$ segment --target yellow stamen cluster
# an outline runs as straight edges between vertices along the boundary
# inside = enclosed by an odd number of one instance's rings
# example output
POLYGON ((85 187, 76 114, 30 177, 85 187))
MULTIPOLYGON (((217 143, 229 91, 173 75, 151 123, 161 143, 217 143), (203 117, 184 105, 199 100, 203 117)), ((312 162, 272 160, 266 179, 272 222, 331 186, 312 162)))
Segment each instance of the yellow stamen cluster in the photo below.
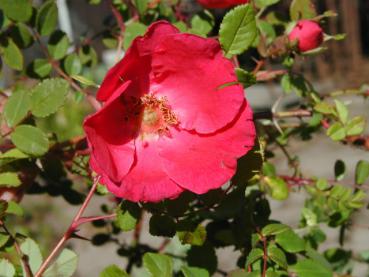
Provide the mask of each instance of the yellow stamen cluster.
POLYGON ((178 120, 176 116, 172 111, 167 103, 167 98, 163 97, 159 99, 154 96, 150 94, 146 94, 140 98, 142 104, 145 108, 144 115, 144 120, 145 118, 145 112, 147 109, 148 113, 148 118, 149 122, 154 119, 150 114, 155 111, 158 110, 160 111, 164 120, 166 124, 174 125, 178 124, 178 120))

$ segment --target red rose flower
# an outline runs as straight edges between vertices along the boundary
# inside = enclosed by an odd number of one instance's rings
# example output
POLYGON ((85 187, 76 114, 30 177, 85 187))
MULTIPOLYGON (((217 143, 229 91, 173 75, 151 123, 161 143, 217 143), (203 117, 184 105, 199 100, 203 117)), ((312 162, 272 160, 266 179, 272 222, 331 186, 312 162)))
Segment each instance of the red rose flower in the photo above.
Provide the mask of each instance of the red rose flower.
POLYGON ((237 159, 247 153, 253 147, 255 132, 251 110, 244 97, 243 87, 236 85, 219 88, 222 84, 236 81, 233 64, 223 56, 219 43, 213 39, 206 39, 194 35, 181 33, 169 23, 161 21, 151 25, 145 35, 135 39, 123 59, 108 72, 97 94, 97 99, 105 102, 101 110, 86 119, 84 125, 91 151, 90 167, 101 176, 101 181, 114 195, 133 201, 155 202, 168 198, 175 198, 185 190, 200 194, 219 187, 228 181, 235 173, 237 159))
POLYGON ((323 40, 323 33, 322 29, 319 24, 313 21, 309 20, 300 20, 289 34, 289 40, 292 42, 297 40, 298 44, 298 48, 300 52, 304 52, 312 50, 318 47, 322 44, 323 40))
POLYGON ((215 8, 227 8, 242 4, 248 3, 250 1, 248 0, 198 0, 199 3, 203 6, 210 9, 215 8))

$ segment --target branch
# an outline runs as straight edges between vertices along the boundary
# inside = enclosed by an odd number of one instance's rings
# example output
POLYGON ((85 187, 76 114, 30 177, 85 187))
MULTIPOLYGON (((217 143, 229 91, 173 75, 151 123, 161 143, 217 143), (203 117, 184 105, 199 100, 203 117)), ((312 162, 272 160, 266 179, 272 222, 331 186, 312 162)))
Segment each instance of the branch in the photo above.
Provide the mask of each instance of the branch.
POLYGON ((58 75, 60 76, 67 81, 70 85, 72 87, 77 91, 80 91, 85 94, 86 97, 91 106, 96 110, 99 110, 101 107, 100 103, 96 100, 94 96, 89 93, 84 89, 78 85, 75 81, 62 70, 59 64, 59 62, 53 59, 48 50, 43 43, 42 43, 40 34, 35 30, 33 28, 32 31, 35 39, 39 44, 41 49, 46 57, 48 61, 52 66, 58 75))
POLYGON ((23 254, 21 250, 17 240, 15 236, 12 235, 5 225, 4 222, 0 221, 0 225, 2 226, 4 230, 14 242, 14 246, 16 250, 16 251, 20 257, 21 262, 23 265, 24 270, 26 275, 26 277, 33 277, 33 275, 29 265, 27 256, 23 254))
POLYGON ((299 109, 299 110, 286 111, 282 112, 274 112, 274 113, 270 110, 266 111, 256 112, 254 114, 254 118, 255 120, 262 119, 268 119, 273 120, 271 119, 291 118, 295 118, 310 117, 312 116, 312 112, 308 110, 299 109))
POLYGON ((118 38, 117 52, 116 57, 116 62, 118 62, 120 58, 121 54, 122 44, 123 46, 124 34, 126 29, 124 21, 122 16, 119 11, 114 5, 111 0, 110 2, 110 6, 113 14, 118 24, 120 31, 118 38))
POLYGON ((99 177, 96 177, 90 190, 82 205, 73 220, 69 227, 64 234, 52 251, 43 263, 34 277, 41 277, 44 272, 52 260, 61 249, 67 240, 70 239, 77 229, 79 225, 89 222, 102 219, 113 218, 116 214, 102 216, 92 217, 81 217, 87 207, 96 189, 99 182, 99 177))

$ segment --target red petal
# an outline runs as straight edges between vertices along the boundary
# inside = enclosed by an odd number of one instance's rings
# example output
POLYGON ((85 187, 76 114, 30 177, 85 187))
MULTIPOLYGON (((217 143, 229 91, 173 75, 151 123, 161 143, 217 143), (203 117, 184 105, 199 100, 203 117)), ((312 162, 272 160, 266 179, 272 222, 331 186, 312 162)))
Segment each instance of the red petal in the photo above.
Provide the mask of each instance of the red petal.
POLYGON ((120 96, 127 91, 130 82, 127 82, 117 89, 117 90, 101 110, 86 119, 84 123, 84 127, 91 150, 91 166, 99 174, 106 174, 116 181, 120 181, 129 170, 133 162, 135 149, 134 144, 134 139, 137 135, 137 122, 132 120, 124 121, 127 113, 126 108, 120 100, 120 96))
POLYGON ((169 178, 163 168, 161 159, 158 155, 156 142, 149 143, 148 145, 143 145, 141 141, 137 139, 136 144, 136 157, 135 162, 131 170, 123 179, 119 189, 114 191, 115 195, 136 202, 140 201, 145 202, 157 202, 169 198, 175 198, 184 190, 169 178))
POLYGON ((245 103, 237 119, 224 129, 212 135, 201 135, 183 130, 171 130, 171 137, 164 138, 164 141, 160 145, 160 155, 163 159, 164 167, 168 175, 172 179, 182 187, 198 194, 206 193, 209 190, 221 187, 224 184, 234 175, 236 168, 238 158, 244 155, 254 146, 255 130, 252 118, 252 112, 249 106, 245 103))
POLYGON ((244 100, 244 95, 243 88, 239 85, 233 85, 222 88, 218 86, 237 81, 234 71, 234 67, 228 59, 224 58, 219 44, 216 40, 210 39, 205 39, 194 35, 186 34, 177 34, 168 37, 157 47, 153 55, 153 83, 151 87, 151 92, 159 96, 165 96, 168 100, 170 106, 178 117, 182 128, 189 130, 195 130, 200 133, 211 133, 223 127, 235 119, 244 100))
POLYGON ((129 80, 133 82, 131 89, 135 92, 136 95, 140 95, 148 91, 149 81, 149 75, 151 68, 151 54, 154 48, 164 37, 179 31, 174 26, 165 21, 158 21, 150 26, 144 36, 137 37, 132 43, 131 47, 127 51, 122 60, 109 70, 101 85, 96 97, 100 101, 106 101, 122 82, 129 80))

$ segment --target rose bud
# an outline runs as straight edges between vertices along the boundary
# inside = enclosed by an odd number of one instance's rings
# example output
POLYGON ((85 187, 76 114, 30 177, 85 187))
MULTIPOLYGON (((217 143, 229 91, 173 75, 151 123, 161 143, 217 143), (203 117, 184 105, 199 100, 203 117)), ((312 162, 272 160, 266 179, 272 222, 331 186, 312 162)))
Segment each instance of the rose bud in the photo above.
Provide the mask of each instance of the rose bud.
POLYGON ((322 44, 323 40, 323 31, 319 24, 313 21, 309 20, 300 20, 293 29, 290 33, 288 37, 291 42, 297 42, 297 47, 300 52, 306 52, 314 49, 318 47, 322 44))

